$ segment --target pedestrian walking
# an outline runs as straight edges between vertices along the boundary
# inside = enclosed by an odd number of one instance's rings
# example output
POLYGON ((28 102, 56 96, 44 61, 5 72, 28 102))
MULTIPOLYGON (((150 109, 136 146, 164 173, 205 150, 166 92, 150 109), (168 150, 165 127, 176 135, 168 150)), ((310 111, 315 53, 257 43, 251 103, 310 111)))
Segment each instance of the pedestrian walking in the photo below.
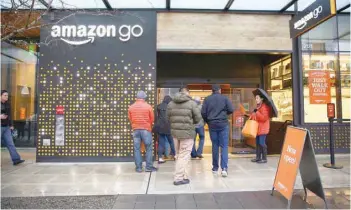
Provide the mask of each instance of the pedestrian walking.
POLYGON ((167 110, 167 116, 169 120, 171 128, 171 133, 173 137, 175 146, 176 154, 176 162, 174 180, 174 185, 178 185, 189 184, 190 182, 187 170, 190 159, 190 155, 193 147, 195 134, 195 125, 199 123, 201 119, 200 111, 197 107, 197 104, 193 101, 189 95, 189 90, 186 88, 181 88, 179 93, 177 93, 173 99, 169 104, 167 110))
POLYGON ((13 165, 17 165, 22 163, 26 160, 22 160, 15 147, 12 136, 12 130, 14 129, 13 125, 13 121, 11 117, 11 110, 10 105, 8 101, 8 97, 9 97, 8 93, 6 90, 2 90, 1 93, 1 143, 6 146, 10 154, 13 164, 13 165))
POLYGON ((222 171, 221 173, 223 177, 228 177, 228 152, 229 136, 229 132, 228 115, 232 114, 234 110, 232 104, 229 99, 221 94, 221 90, 220 85, 214 84, 216 85, 212 85, 212 95, 208 96, 204 101, 201 112, 203 119, 208 124, 209 128, 210 136, 212 143, 212 166, 213 164, 212 172, 217 175, 219 168, 219 148, 221 148, 221 161, 220 163, 222 171))
POLYGON ((134 156, 136 168, 136 172, 142 172, 142 163, 141 146, 141 142, 143 142, 145 146, 146 152, 145 158, 146 164, 145 171, 148 172, 158 171, 153 165, 152 145, 152 125, 154 122, 154 113, 152 108, 145 100, 147 96, 144 91, 138 91, 137 95, 137 99, 135 103, 130 106, 128 110, 128 116, 132 126, 133 131, 134 145, 134 156))
POLYGON ((167 154, 166 149, 166 142, 168 142, 170 146, 171 150, 171 155, 175 156, 175 149, 173 139, 171 134, 171 130, 169 121, 166 114, 168 105, 172 100, 173 99, 169 96, 165 96, 162 103, 157 106, 157 118, 153 131, 158 134, 159 138, 158 139, 158 159, 159 157, 158 163, 161 164, 167 162, 162 158, 164 154, 167 154))
MULTIPOLYGON (((205 136, 205 130, 204 128, 205 124, 203 119, 201 117, 201 121, 195 126, 195 133, 194 144, 191 155, 192 158, 196 158, 197 157, 202 159, 203 157, 202 155, 203 151, 205 136), (199 144, 197 150, 196 147, 196 139, 198 135, 199 137, 199 144)), ((197 104, 197 107, 200 111, 201 112, 202 107, 201 102, 201 98, 199 97, 195 97, 194 100, 197 104)))
POLYGON ((270 130, 270 118, 272 117, 276 117, 278 113, 276 108, 272 100, 264 90, 260 89, 256 89, 253 93, 254 94, 257 106, 254 110, 250 117, 252 120, 256 120, 258 123, 258 127, 256 139, 256 158, 255 158, 251 160, 252 162, 261 163, 267 163, 267 153, 266 137, 270 130))

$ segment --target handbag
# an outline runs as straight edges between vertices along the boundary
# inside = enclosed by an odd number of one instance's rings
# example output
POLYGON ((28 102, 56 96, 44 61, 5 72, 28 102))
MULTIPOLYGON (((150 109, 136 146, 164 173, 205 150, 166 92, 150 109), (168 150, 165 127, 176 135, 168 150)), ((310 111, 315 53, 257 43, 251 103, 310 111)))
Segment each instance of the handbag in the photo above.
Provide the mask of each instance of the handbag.
POLYGON ((258 122, 256 120, 252 120, 251 117, 250 117, 246 122, 242 130, 242 134, 244 137, 251 138, 256 138, 258 130, 258 122))

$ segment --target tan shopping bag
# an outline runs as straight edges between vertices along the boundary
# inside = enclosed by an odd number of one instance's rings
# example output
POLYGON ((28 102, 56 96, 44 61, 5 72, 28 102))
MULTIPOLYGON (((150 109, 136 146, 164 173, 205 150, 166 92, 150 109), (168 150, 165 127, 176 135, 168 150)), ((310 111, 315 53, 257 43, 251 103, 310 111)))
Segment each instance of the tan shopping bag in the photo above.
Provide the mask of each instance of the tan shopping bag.
POLYGON ((258 131, 258 122, 256 120, 252 120, 250 116, 249 120, 247 120, 242 130, 242 133, 244 137, 252 138, 256 138, 258 131))

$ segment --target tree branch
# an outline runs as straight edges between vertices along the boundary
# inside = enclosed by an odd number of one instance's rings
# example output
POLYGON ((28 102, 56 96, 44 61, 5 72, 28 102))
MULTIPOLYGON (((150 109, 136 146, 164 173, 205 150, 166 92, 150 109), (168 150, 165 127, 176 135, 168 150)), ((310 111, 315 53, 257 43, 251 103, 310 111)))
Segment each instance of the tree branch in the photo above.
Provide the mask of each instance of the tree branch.
POLYGON ((22 28, 14 31, 7 35, 1 38, 1 41, 7 40, 13 36, 19 33, 21 33, 27 30, 34 25, 39 21, 43 18, 42 17, 46 15, 51 9, 51 5, 53 1, 54 0, 50 0, 48 4, 49 6, 46 11, 33 21, 25 27, 22 28))
POLYGON ((32 0, 32 3, 28 17, 26 25, 26 29, 28 27, 31 15, 34 7, 35 1, 36 0, 32 0))

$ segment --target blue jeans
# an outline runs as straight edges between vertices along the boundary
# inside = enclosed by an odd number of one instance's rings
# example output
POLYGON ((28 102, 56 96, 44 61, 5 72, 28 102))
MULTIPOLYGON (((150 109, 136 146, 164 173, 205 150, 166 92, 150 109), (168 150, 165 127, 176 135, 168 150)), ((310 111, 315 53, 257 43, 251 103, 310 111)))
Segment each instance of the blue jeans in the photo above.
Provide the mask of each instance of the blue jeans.
POLYGON ((134 142, 134 156, 136 168, 136 170, 141 170, 142 168, 142 164, 141 145, 141 140, 144 143, 146 151, 145 159, 146 163, 146 169, 152 169, 153 165, 152 146, 152 134, 150 131, 146 130, 134 130, 133 134, 134 142))
POLYGON ((167 134, 159 134, 159 139, 158 150, 158 154, 159 158, 163 156, 162 155, 166 153, 165 151, 166 149, 166 145, 165 147, 166 142, 166 140, 169 144, 171 148, 171 154, 174 155, 175 155, 175 148, 173 138, 171 135, 167 134))
POLYGON ((7 147, 9 151, 11 158, 13 162, 13 163, 17 162, 22 159, 21 158, 17 151, 15 146, 13 140, 10 127, 8 126, 4 127, 1 127, 1 143, 7 147))
POLYGON ((260 135, 256 137, 256 146, 260 146, 258 145, 262 146, 265 146, 266 145, 265 141, 266 143, 266 139, 267 135, 260 135))
POLYGON ((169 156, 170 152, 169 149, 170 151, 170 145, 168 141, 165 141, 165 150, 164 154, 165 156, 169 156))
POLYGON ((194 144, 191 154, 192 157, 196 157, 197 156, 202 155, 203 152, 204 142, 205 135, 204 126, 200 127, 195 129, 196 133, 195 139, 194 140, 194 144), (196 136, 199 135, 200 140, 199 141, 199 145, 197 150, 196 151, 196 146, 195 144, 196 140, 196 136))
POLYGON ((209 130, 212 143, 212 162, 213 166, 212 170, 214 171, 218 171, 219 165, 219 146, 221 149, 221 166, 222 170, 226 170, 228 167, 228 154, 229 134, 229 126, 224 127, 226 128, 220 129, 211 129, 209 130))

